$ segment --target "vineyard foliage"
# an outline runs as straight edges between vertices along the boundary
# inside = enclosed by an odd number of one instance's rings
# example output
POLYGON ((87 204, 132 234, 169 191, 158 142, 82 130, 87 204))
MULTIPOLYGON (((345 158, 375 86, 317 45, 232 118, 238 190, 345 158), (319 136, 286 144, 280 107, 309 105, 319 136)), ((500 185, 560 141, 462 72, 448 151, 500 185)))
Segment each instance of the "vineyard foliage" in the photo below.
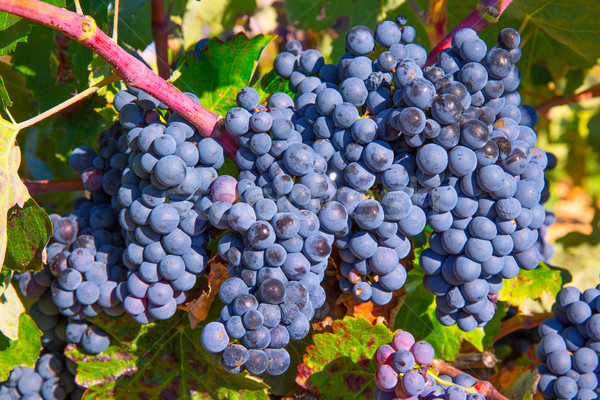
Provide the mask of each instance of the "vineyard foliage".
MULTIPOLYGON (((556 154, 559 167, 548 175, 552 185, 549 208, 555 208, 559 223, 548 232, 556 250, 552 264, 525 271, 503 285, 495 317, 486 327, 463 333, 456 327, 443 327, 435 317, 435 299, 422 284, 423 274, 418 267, 418 255, 427 245, 426 235, 414 243, 414 251, 404 265, 410 270, 405 286, 387 306, 357 305, 337 288, 335 267, 326 272, 329 316, 312 324, 311 334, 302 341, 290 345, 291 366, 284 376, 261 380, 242 374, 233 377, 219 367, 219 361, 200 346, 200 329, 217 316, 221 306, 213 292, 223 278, 212 274, 202 279, 190 296, 198 300, 191 317, 183 308, 170 320, 140 327, 128 317, 96 317, 92 321, 112 336, 111 347, 99 356, 90 355, 74 344, 64 354, 77 365, 76 383, 88 388, 89 398, 108 398, 124 391, 134 398, 169 398, 192 393, 194 399, 267 399, 270 395, 283 396, 293 390, 308 390, 325 398, 369 398, 374 386, 375 363, 369 360, 379 345, 390 342, 395 329, 410 330, 416 338, 432 343, 439 358, 452 363, 466 354, 493 351, 498 362, 486 377, 505 392, 531 399, 535 380, 533 347, 514 352, 506 341, 515 322, 549 311, 559 288, 570 282, 584 290, 597 282, 600 251, 600 101, 593 97, 600 94, 600 52, 599 1, 514 0, 497 22, 479 34, 490 45, 503 27, 513 27, 521 32, 523 56, 520 62, 522 103, 534 105, 541 115, 537 129, 541 148, 556 154)), ((111 83, 86 99, 28 128, 18 125, 112 75, 112 70, 97 54, 49 28, 0 12, 0 260, 4 260, 0 272, 0 382, 6 379, 12 366, 33 365, 41 350, 40 333, 28 313, 32 301, 19 297, 11 279, 15 273, 40 270, 46 256, 43 250, 53 231, 47 214, 69 212, 80 192, 62 192, 31 197, 21 180, 57 180, 78 178, 66 162, 72 149, 82 144, 96 148, 98 134, 112 125, 118 115, 111 103, 115 94, 125 86, 120 82, 111 83)), ((169 60, 173 70, 171 80, 178 89, 196 94, 204 107, 223 116, 235 103, 235 94, 246 86, 255 87, 263 101, 271 92, 290 92, 286 82, 272 71, 273 59, 286 39, 297 38, 323 53, 327 62, 336 62, 344 51, 344 36, 350 27, 361 24, 373 27, 380 21, 404 13, 417 31, 417 41, 429 51, 439 38, 430 24, 432 16, 418 12, 443 1, 403 1, 330 1, 174 0, 163 4, 168 16, 169 60), (197 41, 209 39, 203 50, 196 47, 197 41)), ((117 43, 156 69, 149 0, 120 2, 117 43)), ((115 16, 113 3, 82 0, 81 7, 106 32, 111 33, 115 16)), ((450 30, 476 6, 477 2, 452 0, 447 7, 447 14, 436 15, 450 30)), ((51 4, 76 10, 72 1, 51 0, 51 4)), ((236 174, 236 166, 229 160, 221 173, 236 174)), ((214 244, 209 250, 211 257, 217 253, 214 244)))

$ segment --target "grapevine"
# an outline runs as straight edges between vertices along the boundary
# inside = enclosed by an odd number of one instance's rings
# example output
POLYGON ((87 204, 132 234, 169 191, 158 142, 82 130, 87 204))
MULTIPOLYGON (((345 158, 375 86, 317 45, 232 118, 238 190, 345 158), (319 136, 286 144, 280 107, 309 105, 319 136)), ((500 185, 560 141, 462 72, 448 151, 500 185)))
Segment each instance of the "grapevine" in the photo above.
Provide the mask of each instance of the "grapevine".
POLYGON ((77 1, 0 0, 0 186, 0 258, 0 399, 161 398, 323 398, 490 400, 525 399, 597 399, 599 394, 598 271, 593 267, 597 233, 596 146, 599 38, 595 29, 598 5, 539 5, 509 0, 482 0, 472 8, 443 0, 380 5, 375 14, 365 2, 309 4, 302 0, 255 2, 117 0, 100 6, 77 1))

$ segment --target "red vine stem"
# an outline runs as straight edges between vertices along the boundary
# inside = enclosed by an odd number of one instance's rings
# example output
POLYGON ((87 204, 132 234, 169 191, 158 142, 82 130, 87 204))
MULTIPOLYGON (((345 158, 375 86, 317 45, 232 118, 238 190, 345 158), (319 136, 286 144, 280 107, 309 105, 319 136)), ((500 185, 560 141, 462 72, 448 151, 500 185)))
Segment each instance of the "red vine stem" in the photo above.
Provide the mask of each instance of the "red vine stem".
POLYGON ((541 114, 547 112, 552 108, 556 106, 564 105, 573 102, 577 102, 595 97, 600 96, 600 84, 592 87, 577 94, 571 96, 565 97, 559 97, 551 99, 535 107, 536 111, 541 114))
POLYGON ((500 16, 511 3, 514 0, 482 0, 471 12, 468 16, 455 27, 450 33, 445 36, 429 54, 426 65, 429 65, 435 62, 440 51, 445 49, 451 47, 451 40, 454 34, 459 30, 463 28, 471 28, 478 32, 479 32, 496 22, 500 16))
POLYGON ((172 73, 168 61, 168 20, 164 8, 163 0, 151 0, 152 25, 151 23, 153 39, 155 44, 155 51, 159 75, 164 79, 168 79, 172 73))
MULTIPOLYGON (((474 379, 478 382, 474 386, 478 393, 482 395, 488 400, 510 400, 498 391, 491 383, 487 381, 483 381, 476 379, 474 379)), ((432 364, 432 368, 437 372, 441 374, 447 375, 453 378, 464 372, 452 366, 441 360, 435 359, 432 364)))
POLYGON ((125 83, 144 91, 150 94, 165 104, 172 110, 182 116, 197 128, 200 134, 204 136, 209 136, 217 134, 221 127, 218 123, 220 116, 202 107, 169 83, 162 79, 138 60, 120 47, 97 26, 93 18, 75 13, 49 4, 39 0, 1 0, 0 5, 0 10, 12 14, 25 18, 44 25, 61 32, 86 46, 101 57, 114 68, 116 73, 125 83))
POLYGON ((73 191, 84 190, 83 184, 80 178, 76 179, 56 180, 53 181, 47 180, 32 181, 23 179, 23 182, 27 188, 31 196, 50 193, 58 192, 73 191))

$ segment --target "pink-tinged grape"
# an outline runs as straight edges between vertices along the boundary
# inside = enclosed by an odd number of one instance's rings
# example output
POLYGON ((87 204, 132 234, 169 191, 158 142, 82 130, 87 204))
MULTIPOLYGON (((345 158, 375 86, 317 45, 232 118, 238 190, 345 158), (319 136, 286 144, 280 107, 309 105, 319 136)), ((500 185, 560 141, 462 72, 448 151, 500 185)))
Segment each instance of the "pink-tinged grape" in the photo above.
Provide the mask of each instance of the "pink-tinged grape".
POLYGON ((428 365, 432 363, 435 356, 435 352, 433 346, 427 342, 423 341, 419 341, 414 344, 410 350, 414 357, 416 363, 423 365, 428 365))
POLYGON ((377 365, 380 366, 387 364, 391 357, 394 353, 395 351, 392 346, 386 344, 381 346, 376 350, 376 351, 374 355, 374 359, 377 365))
POLYGON ((403 350, 410 350, 415 342, 413 335, 409 332, 405 331, 401 331, 394 336, 392 340, 392 346, 396 351, 403 350))
POLYGON ((214 201, 223 201, 232 204, 234 203, 237 197, 236 191, 237 183, 236 179, 228 175, 219 176, 211 185, 211 194, 214 201))
POLYGON ((394 389, 398 383, 398 374, 390 365, 384 364, 379 367, 375 375, 375 379, 377 386, 381 389, 385 391, 390 391, 394 389))

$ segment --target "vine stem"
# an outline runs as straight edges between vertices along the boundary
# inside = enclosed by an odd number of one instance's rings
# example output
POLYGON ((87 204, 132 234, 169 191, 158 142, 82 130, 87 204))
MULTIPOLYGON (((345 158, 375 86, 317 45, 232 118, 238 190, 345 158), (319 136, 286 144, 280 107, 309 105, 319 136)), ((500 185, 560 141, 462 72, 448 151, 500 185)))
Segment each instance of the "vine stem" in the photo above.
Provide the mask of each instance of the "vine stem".
POLYGON ((494 342, 509 334, 521 329, 529 329, 534 328, 540 325, 544 320, 549 318, 553 318, 553 313, 542 313, 540 314, 518 314, 514 316, 503 322, 502 322, 499 333, 493 338, 494 342))
POLYGON ((99 90, 103 87, 109 84, 121 80, 118 76, 113 75, 104 79, 93 86, 74 96, 52 108, 32 118, 17 124, 16 129, 20 130, 33 125, 51 116, 76 103, 99 90))
POLYGON ((535 107, 536 111, 541 114, 548 112, 552 107, 568 104, 572 102, 578 102, 584 100, 590 99, 594 97, 600 96, 600 84, 592 87, 579 93, 575 94, 571 96, 563 97, 558 97, 554 98, 542 103, 535 107))
POLYGON ((451 41, 454 34, 459 30, 463 28, 471 28, 478 32, 479 32, 496 22, 501 15, 512 2, 514 0, 482 0, 458 25, 437 44, 429 54, 426 65, 429 65, 435 62, 440 51, 445 49, 451 47, 451 41))
POLYGON ((155 51, 159 75, 164 79, 168 79, 172 73, 168 61, 168 22, 164 7, 163 0, 151 0, 151 8, 152 20, 151 25, 153 38, 155 46, 155 51))
POLYGON ((113 67, 117 75, 127 84, 148 93, 166 105, 194 125, 202 136, 212 136, 218 134, 222 127, 218 122, 222 117, 206 109, 149 69, 140 61, 120 47, 97 26, 93 18, 51 5, 39 0, 1 0, 0 5, 0 11, 16 15, 44 25, 56 30, 68 36, 89 48, 113 67))
MULTIPOLYGON (((488 400, 510 400, 498 391, 490 382, 486 381, 482 381, 475 378, 476 382, 474 388, 482 395, 488 400)), ((432 368, 438 373, 447 375, 453 378, 464 372, 459 369, 454 367, 441 360, 435 359, 432 364, 432 368)))
POLYGON ((47 180, 43 180, 33 181, 24 179, 23 182, 27 188, 31 196, 50 193, 58 192, 73 191, 84 190, 83 184, 80 178, 76 179, 54 180, 53 181, 47 180))

